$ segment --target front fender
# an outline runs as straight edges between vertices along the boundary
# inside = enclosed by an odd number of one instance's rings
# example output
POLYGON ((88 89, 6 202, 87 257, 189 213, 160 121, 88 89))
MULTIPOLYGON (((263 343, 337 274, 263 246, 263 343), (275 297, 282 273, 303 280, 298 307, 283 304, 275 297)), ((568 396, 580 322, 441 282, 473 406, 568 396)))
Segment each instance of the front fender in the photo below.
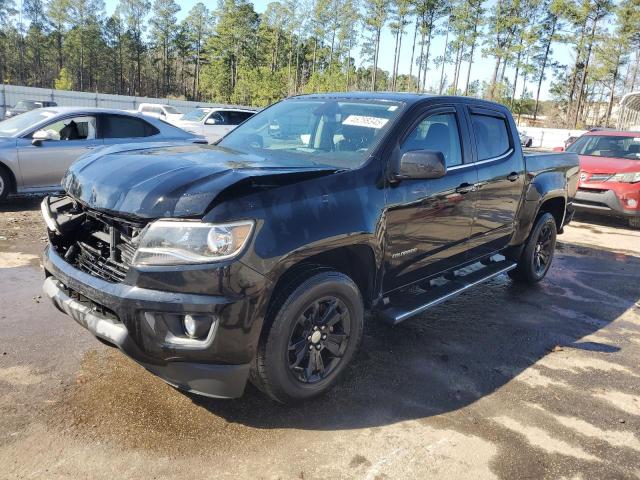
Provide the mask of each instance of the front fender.
POLYGON ((239 218, 253 218, 256 222, 255 234, 241 261, 276 283, 279 277, 292 266, 307 258, 345 246, 365 245, 370 247, 378 264, 382 262, 384 191, 376 186, 375 173, 360 170, 341 172, 314 178, 245 195, 241 192, 215 206, 205 217, 204 221, 217 222, 229 221, 239 218))

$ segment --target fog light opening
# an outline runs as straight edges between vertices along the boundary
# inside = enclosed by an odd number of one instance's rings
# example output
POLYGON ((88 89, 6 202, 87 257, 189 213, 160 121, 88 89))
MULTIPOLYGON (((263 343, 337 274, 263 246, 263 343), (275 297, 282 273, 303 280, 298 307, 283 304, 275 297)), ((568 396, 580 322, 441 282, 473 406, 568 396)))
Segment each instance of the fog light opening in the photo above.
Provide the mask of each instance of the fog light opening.
POLYGON ((634 199, 627 199, 626 202, 628 206, 632 208, 636 208, 638 205, 638 201, 634 199))
POLYGON ((198 315, 188 314, 183 317, 183 330, 188 337, 192 339, 200 339, 206 337, 210 330, 214 319, 213 317, 206 315, 198 315))

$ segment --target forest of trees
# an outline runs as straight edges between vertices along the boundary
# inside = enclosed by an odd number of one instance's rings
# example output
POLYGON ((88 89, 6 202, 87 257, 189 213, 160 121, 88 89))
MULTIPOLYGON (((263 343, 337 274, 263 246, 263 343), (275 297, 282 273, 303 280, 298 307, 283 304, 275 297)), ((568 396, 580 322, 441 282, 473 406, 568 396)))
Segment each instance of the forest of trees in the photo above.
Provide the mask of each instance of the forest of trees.
POLYGON ((40 87, 264 106, 291 94, 324 91, 367 90, 397 90, 481 96, 503 102, 519 114, 540 115, 540 94, 544 79, 551 79, 552 106, 547 109, 549 126, 580 127, 589 123, 610 124, 613 104, 623 94, 640 87, 640 0, 292 0, 273 1, 260 15, 247 0, 219 0, 214 10, 199 2, 178 22, 179 5, 175 0, 120 0, 114 13, 108 17, 102 0, 0 0, 0 76, 5 83, 40 87), (474 67, 480 57, 491 59, 490 80, 480 81, 474 67), (393 68, 388 72, 379 67, 380 51, 393 51, 393 68), (562 65, 555 60, 554 49, 570 50, 571 63, 562 65), (400 54, 411 62, 400 69, 400 54), (440 36, 438 52, 434 40, 440 36))

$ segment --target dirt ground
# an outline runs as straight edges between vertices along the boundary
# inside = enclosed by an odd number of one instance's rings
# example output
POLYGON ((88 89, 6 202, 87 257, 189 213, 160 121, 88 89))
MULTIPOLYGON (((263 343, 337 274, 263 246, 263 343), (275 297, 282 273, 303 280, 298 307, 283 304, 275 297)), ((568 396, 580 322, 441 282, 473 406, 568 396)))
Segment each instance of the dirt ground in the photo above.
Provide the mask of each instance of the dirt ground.
POLYGON ((627 229, 623 223, 582 216, 565 230, 548 278, 535 288, 520 287, 503 276, 394 328, 369 322, 359 355, 341 385, 324 398, 295 407, 277 406, 249 386, 242 400, 218 401, 183 394, 161 382, 115 350, 105 347, 40 297, 42 277, 38 256, 44 244, 44 228, 40 219, 38 198, 20 196, 0 206, 0 478, 129 478, 402 479, 503 479, 526 478, 605 479, 640 478, 640 232, 627 229))

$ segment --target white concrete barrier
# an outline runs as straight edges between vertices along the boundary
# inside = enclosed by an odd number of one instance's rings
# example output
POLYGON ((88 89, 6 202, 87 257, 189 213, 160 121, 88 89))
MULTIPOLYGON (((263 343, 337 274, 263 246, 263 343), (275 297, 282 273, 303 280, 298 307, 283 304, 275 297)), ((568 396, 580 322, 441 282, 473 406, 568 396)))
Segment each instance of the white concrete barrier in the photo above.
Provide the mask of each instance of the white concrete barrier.
POLYGON ((127 110, 137 110, 139 103, 157 103, 171 105, 183 113, 190 111, 197 107, 213 107, 230 106, 206 102, 200 102, 132 96, 69 91, 9 85, 0 84, 0 119, 4 117, 5 110, 21 100, 50 101, 56 102, 60 106, 113 108, 127 110))
POLYGON ((533 139, 532 147, 545 148, 551 149, 555 147, 564 146, 565 141, 571 136, 580 136, 586 132, 586 130, 556 129, 554 128, 529 127, 518 127, 519 131, 524 133, 533 139))

